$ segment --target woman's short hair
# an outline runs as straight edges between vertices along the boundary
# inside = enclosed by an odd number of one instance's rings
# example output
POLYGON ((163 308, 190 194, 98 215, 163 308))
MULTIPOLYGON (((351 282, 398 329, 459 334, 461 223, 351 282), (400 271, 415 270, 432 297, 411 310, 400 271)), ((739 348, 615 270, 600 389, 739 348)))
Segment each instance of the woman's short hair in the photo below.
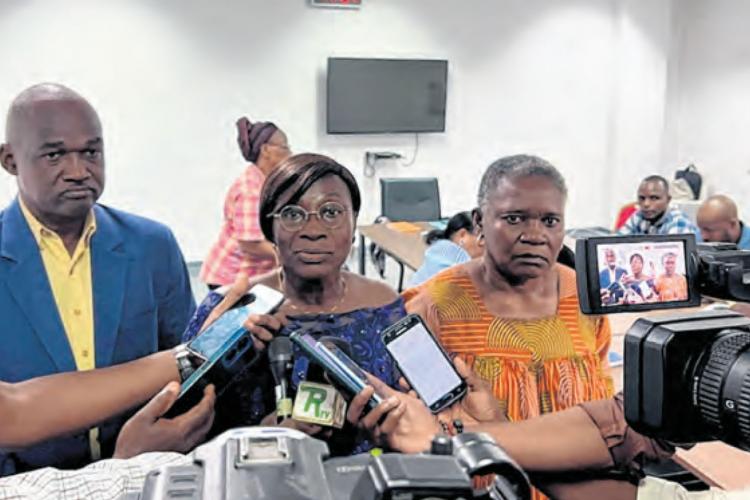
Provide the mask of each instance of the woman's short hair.
POLYGON ((540 176, 549 179, 553 184, 563 195, 567 197, 567 189, 564 178, 556 168, 544 159, 531 155, 514 155, 501 158, 493 162, 484 173, 481 180, 477 199, 479 207, 483 207, 486 203, 490 193, 495 190, 502 180, 533 176, 540 176))
POLYGON ((462 229, 471 232, 474 230, 474 226, 471 213, 467 211, 463 212, 460 212, 451 217, 448 221, 445 229, 432 229, 425 237, 425 244, 430 245, 439 239, 450 239, 455 234, 462 229))
POLYGON ((641 262, 642 263, 644 263, 644 260, 641 254, 637 253, 634 253, 630 256, 629 261, 632 264, 634 258, 638 258, 641 262))
POLYGON ((320 154, 305 153, 291 156, 279 164, 265 180, 260 197, 259 217, 261 229, 266 239, 273 242, 273 218, 269 216, 284 206, 297 203, 307 190, 317 181, 324 177, 331 175, 339 177, 347 187, 352 201, 353 215, 355 219, 361 207, 361 196, 356 180, 348 169, 331 158, 320 154))

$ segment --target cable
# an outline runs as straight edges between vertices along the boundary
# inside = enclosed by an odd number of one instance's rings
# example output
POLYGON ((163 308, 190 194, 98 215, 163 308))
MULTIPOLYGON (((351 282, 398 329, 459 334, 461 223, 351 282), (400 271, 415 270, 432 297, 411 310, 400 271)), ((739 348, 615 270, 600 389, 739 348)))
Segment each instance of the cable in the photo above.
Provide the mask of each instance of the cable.
POLYGON ((415 146, 413 156, 411 160, 407 162, 401 162, 401 165, 407 167, 413 165, 416 160, 418 154, 419 148, 419 135, 417 132, 415 135, 415 146))

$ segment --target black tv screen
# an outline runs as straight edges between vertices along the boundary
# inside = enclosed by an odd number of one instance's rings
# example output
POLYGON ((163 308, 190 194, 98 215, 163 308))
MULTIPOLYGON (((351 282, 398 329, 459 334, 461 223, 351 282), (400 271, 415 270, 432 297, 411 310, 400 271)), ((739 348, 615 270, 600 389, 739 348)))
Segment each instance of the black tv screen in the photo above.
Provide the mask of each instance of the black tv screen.
POLYGON ((375 59, 347 58, 329 58, 327 78, 327 133, 335 134, 444 132, 445 128, 447 61, 441 60, 375 59))

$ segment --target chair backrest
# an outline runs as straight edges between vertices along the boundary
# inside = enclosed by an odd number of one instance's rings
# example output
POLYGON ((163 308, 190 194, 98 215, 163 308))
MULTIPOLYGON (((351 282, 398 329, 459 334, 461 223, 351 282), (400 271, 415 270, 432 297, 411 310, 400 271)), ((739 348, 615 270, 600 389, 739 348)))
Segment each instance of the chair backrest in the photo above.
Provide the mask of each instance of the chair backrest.
POLYGON ((614 230, 616 231, 623 227, 632 214, 638 210, 638 205, 636 202, 632 202, 625 205, 621 207, 616 217, 614 226, 614 230))
POLYGON ((381 214, 392 221, 434 221, 441 219, 440 200, 437 178, 381 178, 381 214))

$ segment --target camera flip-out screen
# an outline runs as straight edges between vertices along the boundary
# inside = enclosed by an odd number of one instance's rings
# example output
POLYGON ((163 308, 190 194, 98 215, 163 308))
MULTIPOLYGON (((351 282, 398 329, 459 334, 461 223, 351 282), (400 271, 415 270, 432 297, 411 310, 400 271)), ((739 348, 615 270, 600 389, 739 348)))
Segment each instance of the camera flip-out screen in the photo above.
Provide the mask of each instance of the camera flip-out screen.
POLYGON ((696 290, 694 281, 696 269, 695 260, 695 240, 693 235, 650 236, 630 236, 598 237, 578 241, 576 247, 576 268, 579 273, 578 284, 581 307, 584 313, 615 313, 692 306, 700 304, 700 296, 696 290))

